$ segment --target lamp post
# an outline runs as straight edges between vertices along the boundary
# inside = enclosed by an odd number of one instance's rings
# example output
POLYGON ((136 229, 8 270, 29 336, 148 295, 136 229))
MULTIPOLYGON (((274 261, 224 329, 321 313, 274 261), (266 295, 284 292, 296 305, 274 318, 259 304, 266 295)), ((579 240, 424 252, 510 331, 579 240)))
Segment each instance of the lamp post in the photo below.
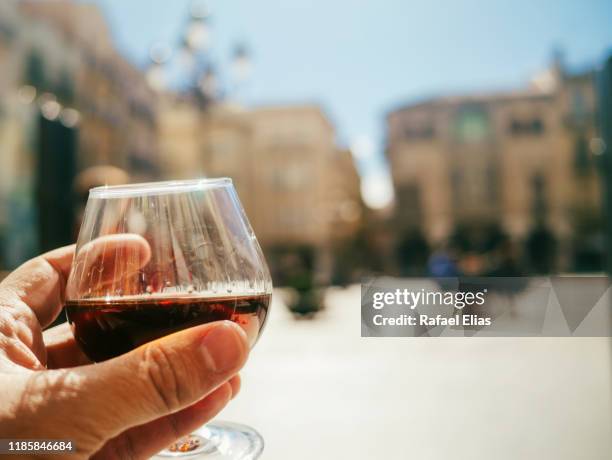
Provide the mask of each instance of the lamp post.
POLYGON ((147 78, 151 86, 158 91, 162 91, 168 87, 167 74, 168 67, 174 55, 178 65, 182 82, 182 92, 193 97, 203 110, 225 98, 228 93, 237 93, 241 85, 249 76, 251 65, 247 47, 243 44, 239 44, 234 48, 228 81, 221 81, 219 68, 215 63, 210 52, 211 39, 210 14, 206 4, 200 1, 194 1, 190 6, 188 18, 175 53, 168 45, 158 44, 151 47, 150 56, 151 63, 147 72, 147 78))

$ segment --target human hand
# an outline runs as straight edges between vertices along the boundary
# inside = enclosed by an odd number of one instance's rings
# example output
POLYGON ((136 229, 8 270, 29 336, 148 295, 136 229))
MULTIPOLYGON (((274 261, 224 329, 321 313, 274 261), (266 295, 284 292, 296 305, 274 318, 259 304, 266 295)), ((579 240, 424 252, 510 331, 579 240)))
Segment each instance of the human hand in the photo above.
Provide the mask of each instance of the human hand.
MULTIPOLYGON (((226 321, 198 326, 163 337, 116 358, 97 364, 91 364, 77 346, 67 324, 42 331, 57 317, 63 305, 66 281, 74 254, 74 245, 52 251, 27 262, 10 274, 0 285, 0 432, 3 438, 54 439, 71 439, 78 451, 69 458, 107 458, 136 459, 149 457, 214 417, 239 390, 240 382, 237 372, 245 363, 249 350, 245 333, 233 323, 226 321)), ((143 239, 127 238, 122 244, 141 246, 139 250, 149 250, 143 239)))

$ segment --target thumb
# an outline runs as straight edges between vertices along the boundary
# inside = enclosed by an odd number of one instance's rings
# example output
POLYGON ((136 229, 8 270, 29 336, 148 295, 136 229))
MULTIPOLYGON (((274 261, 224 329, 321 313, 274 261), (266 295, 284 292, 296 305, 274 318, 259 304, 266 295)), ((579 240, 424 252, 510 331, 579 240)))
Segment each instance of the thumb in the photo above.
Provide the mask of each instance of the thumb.
POLYGON ((240 327, 228 320, 199 326, 175 333, 149 343, 129 353, 102 363, 82 367, 83 378, 78 390, 81 407, 86 408, 89 417, 97 421, 97 426, 103 430, 103 435, 112 436, 130 427, 148 422, 186 407, 198 401, 236 374, 245 363, 249 349, 246 336, 240 327))

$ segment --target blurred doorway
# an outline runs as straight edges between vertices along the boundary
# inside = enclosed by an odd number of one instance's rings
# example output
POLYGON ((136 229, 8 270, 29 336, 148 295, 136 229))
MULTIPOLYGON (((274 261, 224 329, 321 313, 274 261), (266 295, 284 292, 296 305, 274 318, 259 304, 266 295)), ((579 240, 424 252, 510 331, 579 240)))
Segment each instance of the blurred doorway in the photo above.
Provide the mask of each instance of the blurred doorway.
POLYGON ((36 199, 37 203, 39 224, 39 238, 40 250, 44 252, 51 249, 72 243, 73 237, 74 207, 73 183, 76 172, 77 129, 64 126, 58 119, 51 120, 39 115, 39 135, 37 149, 37 156, 36 199))

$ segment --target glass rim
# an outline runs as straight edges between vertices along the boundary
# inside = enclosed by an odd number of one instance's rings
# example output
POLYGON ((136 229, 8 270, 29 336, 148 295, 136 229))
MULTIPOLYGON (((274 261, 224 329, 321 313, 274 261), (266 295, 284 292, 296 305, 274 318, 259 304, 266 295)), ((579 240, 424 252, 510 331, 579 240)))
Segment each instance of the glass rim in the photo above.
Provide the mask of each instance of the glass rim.
POLYGON ((222 177, 218 178, 205 178, 185 180, 175 180, 115 185, 111 186, 107 185, 95 187, 89 190, 89 196, 97 198, 120 197, 129 197, 151 195, 159 195, 200 190, 230 185, 232 184, 232 179, 228 177, 222 177))

